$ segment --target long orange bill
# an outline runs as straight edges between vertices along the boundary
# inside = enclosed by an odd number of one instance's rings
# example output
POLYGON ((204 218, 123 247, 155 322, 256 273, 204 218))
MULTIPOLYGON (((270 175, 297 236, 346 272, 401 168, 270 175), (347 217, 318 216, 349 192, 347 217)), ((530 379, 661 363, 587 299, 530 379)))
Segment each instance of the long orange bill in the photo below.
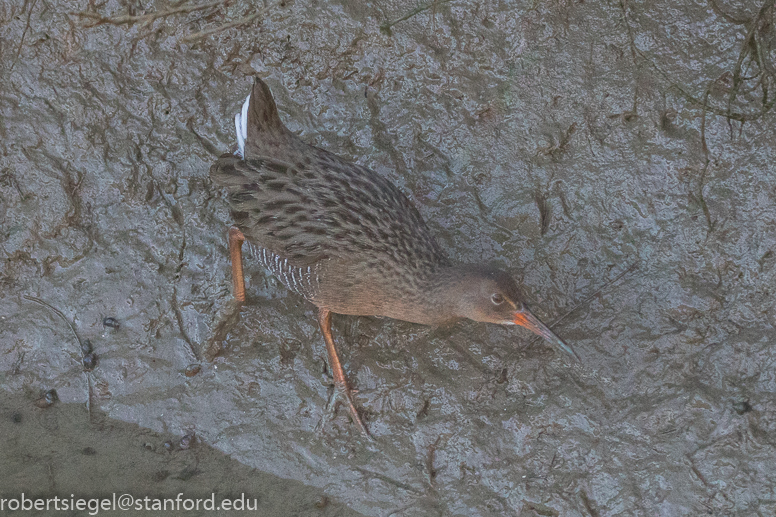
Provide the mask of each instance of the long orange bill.
POLYGON ((573 356, 578 360, 580 360, 579 356, 561 339, 555 334, 543 323, 531 313, 527 308, 522 311, 515 312, 513 322, 530 330, 565 352, 573 356))

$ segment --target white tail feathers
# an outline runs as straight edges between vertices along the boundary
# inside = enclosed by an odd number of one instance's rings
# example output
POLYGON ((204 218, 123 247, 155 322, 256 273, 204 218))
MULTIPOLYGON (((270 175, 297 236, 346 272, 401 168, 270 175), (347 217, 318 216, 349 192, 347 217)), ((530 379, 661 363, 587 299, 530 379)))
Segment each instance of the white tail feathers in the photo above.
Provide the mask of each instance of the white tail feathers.
POLYGON ((247 138, 247 118, 250 99, 250 95, 248 95, 242 107, 241 111, 235 115, 235 122, 236 134, 238 142, 238 148, 235 154, 241 158, 244 158, 245 154, 245 142, 247 138))

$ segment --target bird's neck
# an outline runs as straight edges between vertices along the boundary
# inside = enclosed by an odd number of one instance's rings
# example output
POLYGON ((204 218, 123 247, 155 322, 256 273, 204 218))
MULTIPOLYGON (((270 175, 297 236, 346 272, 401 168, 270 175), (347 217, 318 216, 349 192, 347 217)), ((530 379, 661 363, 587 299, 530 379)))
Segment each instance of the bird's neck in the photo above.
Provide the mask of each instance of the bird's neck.
POLYGON ((451 323, 467 315, 467 302, 471 294, 471 282, 467 282, 472 268, 459 265, 455 266, 441 265, 430 271, 408 273, 402 267, 395 270, 370 270, 365 273, 360 265, 352 272, 338 264, 337 276, 324 274, 320 278, 321 285, 313 300, 318 305, 341 314, 382 316, 405 321, 435 326, 451 323), (350 283, 342 280, 353 278, 359 281, 350 283))
POLYGON ((427 275, 423 280, 423 288, 418 292, 422 298, 418 300, 413 309, 417 314, 415 322, 431 325, 444 325, 465 317, 466 311, 466 304, 469 297, 471 286, 466 280, 472 267, 465 265, 455 265, 451 266, 444 266, 427 275))

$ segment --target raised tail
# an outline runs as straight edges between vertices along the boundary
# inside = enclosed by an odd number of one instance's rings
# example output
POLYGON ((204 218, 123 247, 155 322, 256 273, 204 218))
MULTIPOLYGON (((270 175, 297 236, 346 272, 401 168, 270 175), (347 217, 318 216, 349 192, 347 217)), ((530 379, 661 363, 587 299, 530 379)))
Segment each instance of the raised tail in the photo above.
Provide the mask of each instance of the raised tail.
POLYGON ((235 154, 242 158, 259 155, 264 147, 278 143, 282 139, 289 138, 289 132, 280 120, 277 108, 269 88, 258 76, 254 81, 252 91, 243 104, 241 111, 235 115, 235 126, 238 143, 238 148, 235 154))

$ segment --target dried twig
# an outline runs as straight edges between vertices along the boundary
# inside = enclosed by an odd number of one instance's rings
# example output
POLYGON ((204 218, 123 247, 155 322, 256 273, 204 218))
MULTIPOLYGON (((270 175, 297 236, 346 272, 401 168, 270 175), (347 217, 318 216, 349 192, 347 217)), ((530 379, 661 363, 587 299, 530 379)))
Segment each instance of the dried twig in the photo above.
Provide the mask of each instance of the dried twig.
POLYGON ((158 19, 178 14, 186 14, 210 8, 222 6, 228 3, 221 0, 204 4, 189 6, 182 6, 143 15, 125 15, 113 17, 104 17, 94 13, 87 12, 73 13, 77 16, 94 20, 93 23, 86 25, 86 27, 92 27, 103 24, 120 25, 142 23, 144 28, 158 19))
POLYGON ((436 0, 428 4, 419 6, 409 12, 400 18, 393 21, 386 21, 380 25, 380 31, 390 36, 392 27, 420 13, 430 9, 435 8, 440 5, 453 2, 454 0, 436 0))
MULTIPOLYGON (((727 107, 721 108, 709 105, 707 97, 699 99, 673 80, 670 74, 662 69, 643 52, 636 47, 632 37, 631 50, 632 54, 639 57, 656 71, 689 102, 701 107, 706 112, 725 117, 728 121, 733 120, 741 122, 753 121, 758 119, 770 111, 776 104, 776 98, 768 99, 768 81, 761 78, 761 87, 763 91, 762 109, 754 113, 736 112, 731 111, 732 103, 740 92, 740 84, 745 80, 751 80, 761 74, 769 76, 773 75, 768 60, 763 58, 758 36, 767 22, 765 18, 772 13, 776 0, 766 0, 756 16, 746 21, 735 19, 731 23, 742 24, 750 24, 739 54, 738 60, 733 72, 733 84, 728 96, 727 107), (747 56, 751 56, 751 60, 756 61, 761 71, 752 77, 742 78, 743 65, 747 56)), ((625 24, 630 36, 632 30, 626 13, 627 3, 621 2, 625 24)), ((724 18, 731 21, 728 17, 720 14, 724 18)))
MULTIPOLYGON (((635 262, 627 268, 613 279, 603 284, 600 288, 577 304, 577 305, 553 322, 552 325, 556 325, 578 309, 586 304, 605 289, 618 281, 626 275, 638 268, 638 262, 635 262)), ((538 338, 533 341, 537 341, 543 338, 538 338)))
POLYGON ((267 9, 265 8, 251 15, 222 25, 214 28, 200 31, 185 37, 180 40, 183 43, 190 43, 213 35, 226 30, 248 24, 266 13, 267 9))
POLYGON ((19 58, 26 34, 30 28, 30 23, 31 15, 37 1, 38 0, 33 0, 30 6, 29 13, 28 11, 27 16, 25 28, 19 41, 19 45, 17 49, 16 56, 14 60, 11 64, 9 72, 12 71, 15 65, 19 60, 19 58))
POLYGON ((710 86, 706 91, 703 101, 703 114, 701 122, 701 136, 702 150, 704 158, 704 164, 702 169, 697 199, 704 213, 710 233, 714 230, 714 222, 712 221, 710 211, 703 195, 704 183, 710 162, 709 151, 706 139, 706 122, 707 104, 712 86, 710 86))
MULTIPOLYGON (((22 295, 23 298, 43 306, 47 308, 57 315, 66 322, 75 336, 78 342, 80 351, 83 352, 84 346, 82 341, 76 330, 74 325, 60 310, 39 298, 27 295, 22 295)), ((89 418, 91 420, 92 415, 91 408, 92 392, 90 372, 88 370, 84 370, 84 374, 86 378, 87 387, 86 400, 86 405, 89 418)), ((89 342, 87 339, 87 345, 89 342)))
POLYGON ((79 350, 84 348, 81 339, 76 330, 72 322, 58 309, 44 301, 36 297, 31 296, 27 295, 21 295, 26 299, 33 302, 43 306, 47 308, 59 316, 62 320, 66 322, 75 336, 78 342, 79 346, 79 350))

